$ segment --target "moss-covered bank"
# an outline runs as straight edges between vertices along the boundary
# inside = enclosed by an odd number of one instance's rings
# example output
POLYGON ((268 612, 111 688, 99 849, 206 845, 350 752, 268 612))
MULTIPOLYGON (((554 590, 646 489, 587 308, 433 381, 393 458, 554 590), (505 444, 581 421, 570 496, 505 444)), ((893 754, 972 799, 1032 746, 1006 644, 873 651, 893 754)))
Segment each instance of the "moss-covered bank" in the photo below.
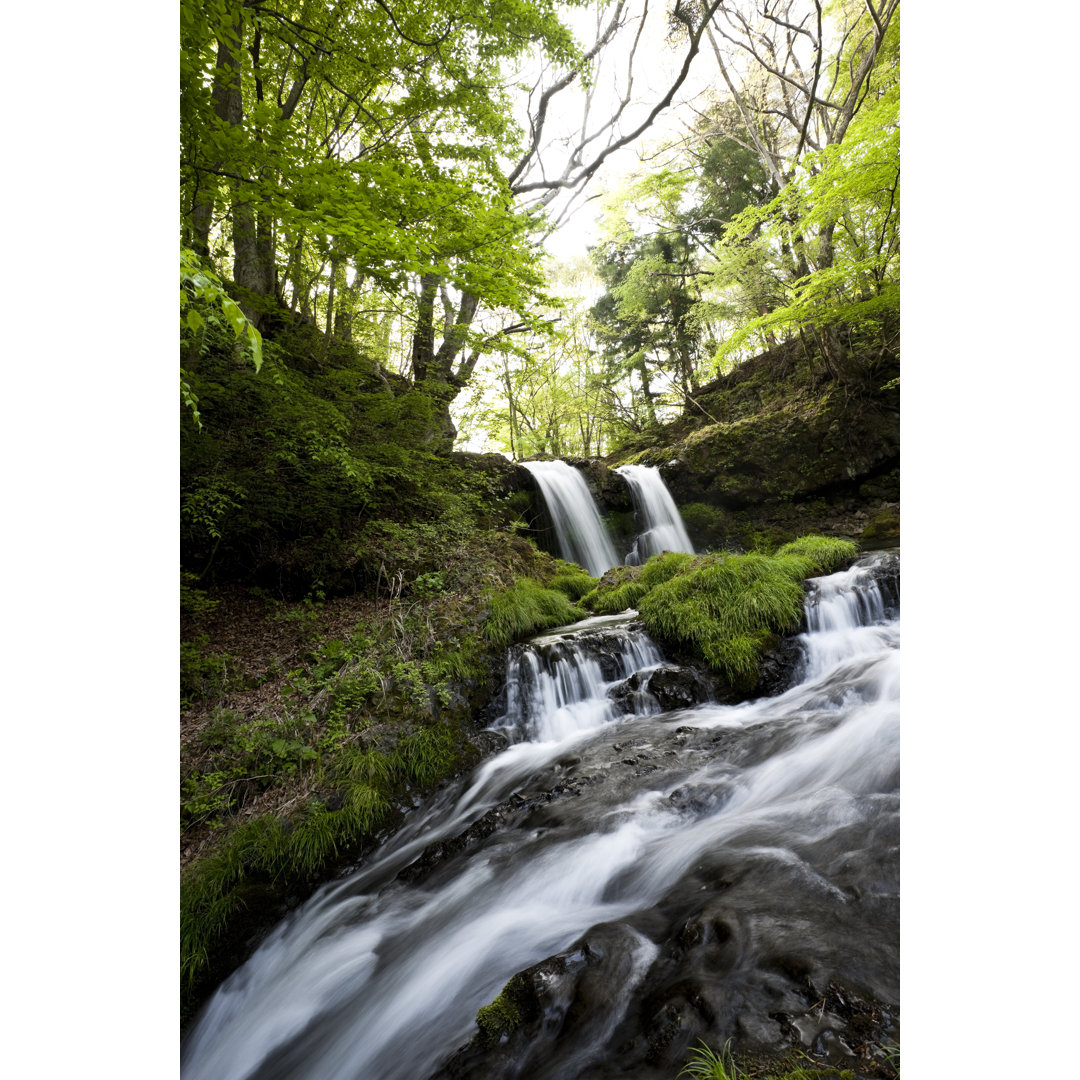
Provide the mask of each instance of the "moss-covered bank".
POLYGON ((704 660, 725 681, 734 693, 749 693, 760 683, 763 657, 780 643, 780 636, 798 630, 803 618, 803 580, 834 571, 857 554, 857 546, 849 540, 809 535, 781 547, 772 555, 756 552, 741 554, 722 552, 694 557, 683 553, 665 553, 653 557, 642 567, 619 567, 607 573, 582 602, 600 614, 636 607, 650 635, 704 660))
POLYGON ((881 541, 899 536, 899 358, 895 347, 868 346, 859 363, 864 377, 858 382, 839 382, 826 376, 817 357, 796 340, 762 354, 701 388, 679 418, 629 438, 605 463, 613 468, 630 462, 658 466, 685 519, 694 544, 700 548, 775 546, 812 531, 881 541))

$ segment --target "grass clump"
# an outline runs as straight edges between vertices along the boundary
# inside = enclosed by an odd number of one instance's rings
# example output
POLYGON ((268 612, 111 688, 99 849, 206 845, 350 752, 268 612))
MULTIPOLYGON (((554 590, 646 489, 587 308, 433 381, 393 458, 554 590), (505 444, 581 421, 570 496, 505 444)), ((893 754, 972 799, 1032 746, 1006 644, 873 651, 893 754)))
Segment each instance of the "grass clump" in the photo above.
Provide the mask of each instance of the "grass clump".
POLYGON ((703 1043, 693 1051, 693 1056, 680 1072, 677 1077, 688 1077, 697 1080, 738 1080, 738 1072, 734 1064, 730 1051, 730 1039, 719 1053, 715 1052, 707 1045, 703 1043))
POLYGON ((637 607, 639 600, 653 588, 685 569, 694 559, 694 555, 678 552, 664 552, 650 558, 644 565, 617 567, 605 574, 596 588, 583 598, 583 602, 598 614, 613 614, 637 607))
POLYGON ((572 602, 565 592, 552 588, 547 588, 532 578, 522 578, 508 588, 495 592, 490 598, 488 615, 483 628, 484 637, 493 645, 506 646, 540 631, 571 623, 587 617, 588 612, 572 602))
POLYGON ((636 604, 647 629, 654 635, 687 648, 701 656, 736 688, 748 692, 760 678, 760 661, 766 650, 775 645, 778 635, 795 631, 801 623, 804 578, 831 572, 857 553, 856 545, 850 541, 810 535, 783 546, 773 556, 757 553, 738 555, 723 553, 698 557, 662 555, 647 563, 634 582, 643 592, 636 604))
POLYGON ((617 566, 606 572, 595 588, 582 597, 582 604, 597 614, 615 614, 634 606, 644 591, 636 583, 643 567, 637 566, 617 566))
POLYGON ((598 580, 572 564, 563 564, 565 571, 555 574, 548 582, 548 587, 563 592, 571 601, 578 601, 597 586, 598 580))

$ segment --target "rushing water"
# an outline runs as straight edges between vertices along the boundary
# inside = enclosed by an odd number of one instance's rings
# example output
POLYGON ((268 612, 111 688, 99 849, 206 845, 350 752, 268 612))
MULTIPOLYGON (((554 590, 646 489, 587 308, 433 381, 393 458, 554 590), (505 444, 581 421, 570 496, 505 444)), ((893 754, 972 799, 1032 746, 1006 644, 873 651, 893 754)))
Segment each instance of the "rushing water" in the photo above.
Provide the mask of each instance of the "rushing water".
POLYGON ((600 576, 619 561, 613 545, 581 473, 563 461, 523 462, 533 475, 542 493, 556 532, 562 558, 577 563, 594 576, 600 576))
POLYGON ((639 465, 624 465, 615 470, 625 478, 630 488, 641 530, 635 540, 633 550, 626 556, 627 565, 641 565, 650 557, 665 551, 687 552, 693 554, 694 550, 676 505, 657 468, 639 465))
POLYGON ((874 556, 850 570, 811 582, 799 680, 782 695, 734 706, 710 704, 665 713, 648 691, 649 674, 670 669, 636 622, 625 617, 591 619, 513 650, 508 660, 507 708, 497 726, 509 745, 411 821, 366 868, 327 886, 275 930, 211 1000, 186 1042, 182 1063, 185 1080, 496 1080, 527 1076, 531 1080, 671 1080, 696 1040, 765 1048, 797 1044, 848 1063, 868 1053, 867 1016, 895 1042, 898 993, 899 623, 893 592, 879 584, 887 557, 874 556), (477 1031, 474 1016, 517 972, 526 972, 539 1014, 499 1043, 465 1047, 477 1031))

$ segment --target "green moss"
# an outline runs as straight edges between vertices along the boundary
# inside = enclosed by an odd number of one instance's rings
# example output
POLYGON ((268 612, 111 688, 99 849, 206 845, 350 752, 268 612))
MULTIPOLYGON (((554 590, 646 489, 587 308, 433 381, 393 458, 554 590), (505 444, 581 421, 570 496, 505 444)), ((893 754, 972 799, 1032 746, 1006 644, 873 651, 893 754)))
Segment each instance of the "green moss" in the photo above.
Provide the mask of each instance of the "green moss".
POLYGON ((520 1025, 523 1019, 523 1007, 528 994, 528 987, 522 975, 515 975, 504 987, 496 999, 488 1005, 481 1007, 476 1014, 476 1022, 480 1030, 482 1041, 490 1044, 499 1042, 504 1036, 508 1035, 520 1025))
POLYGON ((860 537, 863 541, 886 540, 897 540, 900 535, 900 515, 894 510, 883 510, 874 516, 863 531, 860 537))
POLYGON ((586 617, 588 612, 571 602, 566 593, 556 589, 546 588, 534 579, 524 578, 507 588, 494 593, 490 599, 489 612, 483 628, 484 635, 491 644, 505 646, 543 630, 574 622, 586 617))
POLYGON ((679 507, 679 512, 688 531, 696 542, 708 543, 719 537, 725 526, 725 515, 719 508, 703 503, 697 502, 685 504, 679 507))

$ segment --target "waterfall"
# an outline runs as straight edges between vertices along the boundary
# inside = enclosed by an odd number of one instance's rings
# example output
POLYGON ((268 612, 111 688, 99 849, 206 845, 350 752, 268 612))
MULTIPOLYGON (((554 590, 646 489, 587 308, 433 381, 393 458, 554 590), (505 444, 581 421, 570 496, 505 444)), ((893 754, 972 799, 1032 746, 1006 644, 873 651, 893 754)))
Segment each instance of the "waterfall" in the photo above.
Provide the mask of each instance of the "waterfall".
POLYGON ((650 557, 665 551, 687 552, 693 554, 694 550, 676 506, 657 468, 639 465, 623 465, 614 470, 625 478, 630 488, 641 529, 633 548, 626 558, 627 565, 641 565, 650 557))
POLYGON ((851 1047, 898 1040, 899 623, 880 585, 882 558, 874 555, 847 571, 810 582, 800 681, 778 696, 731 706, 707 703, 666 713, 650 702, 620 716, 610 705, 627 672, 661 663, 655 647, 632 618, 592 619, 510 650, 506 714, 494 725, 510 737, 510 745, 436 800, 351 876, 328 884, 275 930, 208 1003, 182 1048, 183 1080, 616 1080, 671 1080, 698 1040, 767 1050, 796 1045, 855 1068, 851 1047), (474 1042, 476 1013, 515 975, 535 1010, 499 1040, 474 1042))
POLYGON ((653 642, 640 628, 628 627, 626 615, 596 617, 576 624, 573 632, 540 636, 508 657, 506 711, 496 726, 517 739, 538 742, 564 739, 578 732, 588 731, 616 717, 616 703, 607 695, 611 688, 636 674, 661 665, 662 659, 653 642))
POLYGON ((532 473, 541 491, 554 525, 562 559, 580 564, 590 575, 599 576, 618 563, 618 558, 589 491, 580 472, 562 461, 524 462, 524 466, 532 473))

